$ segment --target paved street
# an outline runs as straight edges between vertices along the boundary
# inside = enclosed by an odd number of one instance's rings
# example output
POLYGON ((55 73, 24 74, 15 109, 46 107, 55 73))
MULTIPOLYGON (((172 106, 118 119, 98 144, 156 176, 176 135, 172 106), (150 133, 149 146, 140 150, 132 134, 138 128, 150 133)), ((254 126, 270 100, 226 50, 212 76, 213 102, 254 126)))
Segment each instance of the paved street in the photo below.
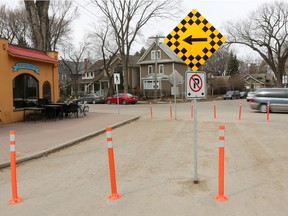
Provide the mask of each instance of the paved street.
MULTIPOLYGON (((193 121, 191 117, 191 103, 177 103, 177 118, 170 121, 169 104, 152 104, 153 119, 150 119, 149 104, 140 104, 123 106, 119 107, 120 115, 139 115, 139 119, 112 130, 118 192, 123 196, 118 200, 111 201, 106 198, 111 193, 110 188, 106 141, 106 134, 101 134, 78 144, 38 159, 23 163, 17 168, 18 182, 18 194, 25 200, 21 203, 16 205, 8 205, 8 200, 11 199, 10 172, 8 168, 0 170, 0 202, 1 216, 12 215, 31 216, 40 214, 45 216, 58 215, 92 215, 158 215, 231 215, 235 216, 254 215, 268 216, 272 215, 287 216, 288 187, 287 174, 288 151, 287 144, 288 135, 286 131, 288 120, 288 114, 271 114, 270 122, 266 122, 266 115, 253 112, 248 106, 248 102, 243 102, 242 120, 238 120, 239 101, 217 101, 217 118, 213 120, 213 102, 198 102, 198 166, 199 184, 193 184, 194 169, 193 146, 193 121), (215 201, 213 197, 217 194, 218 176, 218 127, 221 123, 225 126, 225 194, 229 199, 224 202, 215 201)), ((118 107, 114 105, 99 105, 90 105, 90 111, 99 114, 118 114, 118 107)))

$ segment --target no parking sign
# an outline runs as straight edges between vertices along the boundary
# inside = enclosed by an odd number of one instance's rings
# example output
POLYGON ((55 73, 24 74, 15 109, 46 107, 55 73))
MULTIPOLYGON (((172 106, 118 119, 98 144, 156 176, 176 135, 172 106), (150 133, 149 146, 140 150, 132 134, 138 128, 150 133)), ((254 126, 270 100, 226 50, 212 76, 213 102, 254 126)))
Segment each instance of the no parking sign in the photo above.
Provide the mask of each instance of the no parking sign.
POLYGON ((191 71, 186 71, 185 75, 186 93, 185 95, 186 99, 199 98, 205 98, 206 96, 206 73, 202 71, 193 72, 191 71))

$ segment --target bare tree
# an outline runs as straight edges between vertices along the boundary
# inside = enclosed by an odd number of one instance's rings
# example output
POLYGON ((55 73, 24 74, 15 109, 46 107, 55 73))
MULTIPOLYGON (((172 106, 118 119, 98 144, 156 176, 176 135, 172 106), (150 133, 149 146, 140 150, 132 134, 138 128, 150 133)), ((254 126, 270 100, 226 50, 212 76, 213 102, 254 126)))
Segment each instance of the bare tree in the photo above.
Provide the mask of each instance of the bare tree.
POLYGON ((104 22, 103 22, 101 26, 97 27, 95 27, 94 31, 90 33, 90 39, 92 39, 93 40, 94 50, 97 54, 97 52, 101 53, 101 56, 100 56, 103 61, 103 69, 107 76, 109 81, 109 84, 108 95, 112 95, 113 93, 113 75, 115 71, 111 70, 111 65, 114 60, 116 57, 119 50, 119 49, 116 43, 115 45, 115 40, 113 32, 111 32, 111 28, 108 21, 104 22))
POLYGON ((205 63, 201 68, 203 70, 208 73, 212 74, 214 76, 224 76, 227 69, 228 61, 229 61, 230 53, 229 49, 225 46, 221 46, 220 49, 215 52, 205 63))
POLYGON ((72 30, 71 29, 71 23, 79 16, 79 12, 77 7, 73 8, 72 1, 68 0, 60 1, 51 1, 50 7, 51 9, 49 13, 49 29, 48 44, 49 42, 48 48, 51 50, 56 50, 57 46, 57 45, 66 43, 66 41, 71 41, 70 35, 72 30))
POLYGON ((26 11, 22 9, 18 9, 12 10, 6 9, 5 5, 4 5, 0 7, 0 37, 8 39, 9 43, 12 43, 28 47, 29 46, 31 45, 30 35, 29 24, 27 20, 26 11))
POLYGON ((277 80, 277 86, 282 86, 282 78, 285 72, 285 66, 288 56, 288 3, 283 1, 276 1, 272 3, 267 3, 260 6, 257 10, 252 12, 249 17, 245 20, 233 23, 229 21, 226 26, 227 38, 227 43, 230 44, 236 43, 237 44, 242 44, 249 47, 258 53, 261 57, 269 66, 273 72, 277 80))
POLYGON ((128 0, 124 1, 114 0, 91 0, 101 11, 103 14, 109 21, 114 31, 115 36, 119 49, 123 65, 123 77, 124 91, 128 92, 128 66, 129 58, 131 47, 136 38, 141 32, 140 30, 151 20, 154 18, 168 18, 175 17, 176 11, 179 6, 179 1, 169 0, 128 0))
POLYGON ((73 86, 74 93, 77 98, 78 94, 79 88, 79 84, 78 81, 82 74, 85 69, 85 65, 83 64, 83 60, 87 53, 90 47, 90 43, 86 36, 85 37, 77 50, 76 50, 72 44, 66 46, 63 51, 64 56, 60 56, 62 62, 64 66, 65 70, 68 74, 69 77, 71 81, 71 85, 73 86))
POLYGON ((50 0, 43 1, 39 0, 32 1, 30 0, 24 0, 26 10, 28 15, 28 19, 30 24, 33 44, 36 49, 47 51, 56 50, 56 46, 60 43, 62 43, 67 40, 69 40, 69 34, 71 31, 70 25, 74 19, 78 17, 79 13, 77 7, 73 9, 72 0, 63 0, 65 1, 57 0, 52 0, 50 3, 50 0))

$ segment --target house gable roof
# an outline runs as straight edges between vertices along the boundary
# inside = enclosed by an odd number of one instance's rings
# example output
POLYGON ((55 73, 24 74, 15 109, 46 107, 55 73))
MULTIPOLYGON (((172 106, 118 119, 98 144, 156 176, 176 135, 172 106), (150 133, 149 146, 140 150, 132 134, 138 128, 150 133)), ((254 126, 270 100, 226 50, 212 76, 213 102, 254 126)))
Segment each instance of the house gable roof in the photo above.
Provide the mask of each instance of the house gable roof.
POLYGON ((244 76, 245 82, 247 83, 249 79, 251 79, 258 83, 259 83, 264 85, 266 81, 273 81, 273 75, 271 74, 248 74, 244 76))
MULTIPOLYGON (((59 63, 59 72, 63 73, 64 72, 68 73, 77 74, 77 71, 75 67, 75 63, 72 61, 67 60, 66 62, 66 59, 64 64, 63 60, 60 60, 59 63)), ((83 62, 79 62, 78 67, 78 75, 82 75, 84 72, 84 64, 83 62)))
MULTIPOLYGON (((104 66, 104 61, 102 58, 101 60, 97 60, 88 70, 89 71, 94 71, 103 70, 104 66)), ((129 58, 129 66, 135 67, 136 65, 137 67, 137 63, 140 57, 138 56, 134 56, 130 55, 129 58)), ((120 58, 118 54, 117 57, 116 55, 112 61, 111 61, 110 65, 113 65, 118 59, 120 62, 120 58)))
MULTIPOLYGON (((185 64, 168 46, 164 43, 163 42, 159 42, 158 47, 160 49, 170 58, 168 59, 159 59, 157 63, 174 62, 185 64)), ((155 63, 155 60, 145 60, 145 59, 151 52, 154 47, 155 47, 156 43, 154 42, 145 52, 138 61, 138 64, 151 64, 155 63)))

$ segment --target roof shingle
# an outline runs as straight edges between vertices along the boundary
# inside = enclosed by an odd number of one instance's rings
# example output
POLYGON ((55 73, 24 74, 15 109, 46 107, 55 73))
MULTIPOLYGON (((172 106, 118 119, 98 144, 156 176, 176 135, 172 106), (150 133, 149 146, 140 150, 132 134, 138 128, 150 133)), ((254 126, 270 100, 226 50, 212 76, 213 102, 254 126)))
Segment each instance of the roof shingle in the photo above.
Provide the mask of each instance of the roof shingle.
POLYGON ((17 46, 11 45, 9 43, 8 48, 8 53, 13 56, 17 56, 21 57, 34 59, 44 61, 53 63, 57 62, 57 60, 49 56, 44 52, 37 50, 25 48, 17 46))

